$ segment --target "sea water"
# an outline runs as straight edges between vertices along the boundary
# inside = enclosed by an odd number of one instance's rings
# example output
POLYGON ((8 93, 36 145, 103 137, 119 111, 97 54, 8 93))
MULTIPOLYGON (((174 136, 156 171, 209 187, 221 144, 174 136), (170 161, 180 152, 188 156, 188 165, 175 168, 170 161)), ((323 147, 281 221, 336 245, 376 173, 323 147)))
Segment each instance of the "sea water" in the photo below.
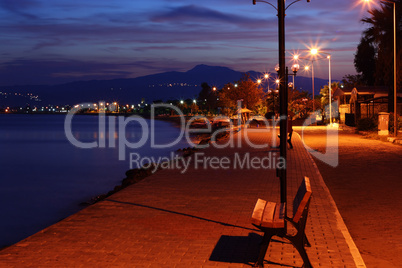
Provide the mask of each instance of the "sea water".
POLYGON ((147 130, 135 121, 126 124, 123 129, 119 129, 119 121, 123 118, 104 116, 104 126, 96 115, 76 115, 71 121, 71 133, 75 140, 84 144, 98 144, 93 148, 83 149, 74 145, 66 136, 65 123, 66 115, 42 115, 0 114, 0 209, 1 213, 0 228, 0 248, 15 243, 68 216, 84 208, 81 203, 90 201, 93 197, 106 193, 121 183, 126 171, 131 168, 128 155, 133 152, 146 158, 162 156, 166 156, 180 148, 188 146, 184 138, 179 139, 182 130, 168 122, 155 120, 153 132, 155 144, 173 144, 157 149, 151 147, 151 139, 147 136, 145 144, 134 149, 125 147, 125 160, 119 160, 120 141, 126 141, 130 144, 136 144, 144 137, 144 133, 151 134, 151 120, 144 120, 147 130), (104 147, 98 142, 103 138, 104 147), (105 131, 100 131, 101 124, 105 131))

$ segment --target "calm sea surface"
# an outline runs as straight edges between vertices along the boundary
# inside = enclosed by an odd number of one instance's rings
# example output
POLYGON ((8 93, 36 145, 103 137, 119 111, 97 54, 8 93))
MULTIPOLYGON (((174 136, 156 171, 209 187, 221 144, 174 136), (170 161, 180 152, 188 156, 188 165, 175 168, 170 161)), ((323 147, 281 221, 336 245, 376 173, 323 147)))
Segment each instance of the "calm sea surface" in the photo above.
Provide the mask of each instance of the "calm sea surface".
MULTIPOLYGON (((119 132, 118 117, 105 117, 105 131, 99 130, 99 116, 74 116, 72 120, 72 135, 81 143, 99 142, 103 138, 106 148, 95 148, 85 149, 79 148, 70 143, 66 137, 64 124, 65 120, 65 115, 2 115, 0 117, 0 206, 1 210, 0 229, 0 248, 14 243, 78 211, 84 207, 79 204, 88 201, 93 197, 107 192, 119 184, 125 176, 125 172, 130 168, 129 153, 135 153, 143 158, 153 156, 169 156, 172 151, 188 146, 183 138, 173 146, 163 149, 151 149, 150 140, 138 123, 130 122, 119 132), (119 160, 119 140, 126 140, 131 143, 136 143, 145 137, 147 142, 139 148, 132 149, 125 146, 125 160, 119 160), (116 148, 110 148, 114 142, 116 148)), ((168 122, 155 121, 155 143, 160 145, 170 143, 176 140, 180 134, 180 130, 168 122)), ((151 120, 145 120, 150 131, 151 120)))

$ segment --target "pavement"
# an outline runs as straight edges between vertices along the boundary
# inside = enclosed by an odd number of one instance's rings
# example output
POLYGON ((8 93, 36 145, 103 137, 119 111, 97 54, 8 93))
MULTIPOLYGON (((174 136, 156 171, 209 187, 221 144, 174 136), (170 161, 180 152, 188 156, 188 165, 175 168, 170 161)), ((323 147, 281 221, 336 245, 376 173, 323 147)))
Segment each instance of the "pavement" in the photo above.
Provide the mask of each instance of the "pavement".
MULTIPOLYGON (((250 223, 251 214, 258 198, 279 202, 279 180, 276 176, 275 167, 278 163, 279 150, 262 146, 272 144, 276 136, 268 129, 249 129, 246 136, 243 130, 234 135, 232 148, 223 145, 229 141, 222 141, 191 156, 188 169, 184 171, 184 165, 177 161, 134 185, 130 186, 87 208, 11 246, 0 251, 0 267, 251 267, 257 258, 263 234, 250 223), (253 146, 246 145, 246 140, 253 142, 253 146)), ((303 177, 309 176, 313 193, 306 229, 306 234, 312 246, 306 249, 313 267, 366 267, 320 174, 312 158, 303 145, 298 134, 294 133, 293 138, 294 149, 288 151, 288 203, 291 204, 303 177)), ((265 267, 301 267, 303 262, 295 248, 287 241, 274 237, 265 256, 265 267)), ((288 214, 292 215, 292 206, 288 206, 288 214)))

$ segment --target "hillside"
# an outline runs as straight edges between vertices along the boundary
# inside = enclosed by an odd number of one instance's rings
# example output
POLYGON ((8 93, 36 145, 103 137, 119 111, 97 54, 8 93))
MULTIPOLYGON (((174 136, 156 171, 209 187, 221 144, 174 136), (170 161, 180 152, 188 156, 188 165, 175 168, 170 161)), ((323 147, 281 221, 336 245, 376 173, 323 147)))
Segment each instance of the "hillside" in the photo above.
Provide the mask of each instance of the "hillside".
MULTIPOLYGON (((168 72, 127 79, 79 81, 69 83, 50 86, 42 85, 32 85, 0 87, 0 106, 24 106, 28 104, 38 106, 74 104, 88 102, 93 103, 103 100, 107 102, 117 101, 121 103, 139 103, 143 98, 147 102, 151 102, 155 100, 163 100, 196 98, 201 89, 200 85, 205 82, 211 86, 221 87, 225 84, 230 82, 234 83, 240 79, 243 73, 225 67, 217 66, 197 65, 191 70, 184 72, 168 72)), ((295 82, 296 86, 300 89, 311 92, 311 78, 297 76, 295 82)), ((321 87, 329 82, 319 78, 315 78, 316 95, 321 87)), ((250 78, 257 79, 263 75, 254 71, 250 71, 250 78)), ((272 82, 271 87, 276 86, 272 82)))

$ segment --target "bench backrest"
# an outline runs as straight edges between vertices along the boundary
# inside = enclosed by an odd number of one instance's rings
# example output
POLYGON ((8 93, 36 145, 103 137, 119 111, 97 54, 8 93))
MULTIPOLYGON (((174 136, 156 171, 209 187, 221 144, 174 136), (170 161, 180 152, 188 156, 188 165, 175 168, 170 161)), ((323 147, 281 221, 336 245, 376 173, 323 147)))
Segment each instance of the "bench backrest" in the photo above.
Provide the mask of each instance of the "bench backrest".
POLYGON ((304 177, 304 178, 298 190, 293 202, 293 221, 297 223, 300 219, 302 215, 304 210, 308 204, 310 200, 312 192, 310 184, 310 181, 308 177, 304 177))

